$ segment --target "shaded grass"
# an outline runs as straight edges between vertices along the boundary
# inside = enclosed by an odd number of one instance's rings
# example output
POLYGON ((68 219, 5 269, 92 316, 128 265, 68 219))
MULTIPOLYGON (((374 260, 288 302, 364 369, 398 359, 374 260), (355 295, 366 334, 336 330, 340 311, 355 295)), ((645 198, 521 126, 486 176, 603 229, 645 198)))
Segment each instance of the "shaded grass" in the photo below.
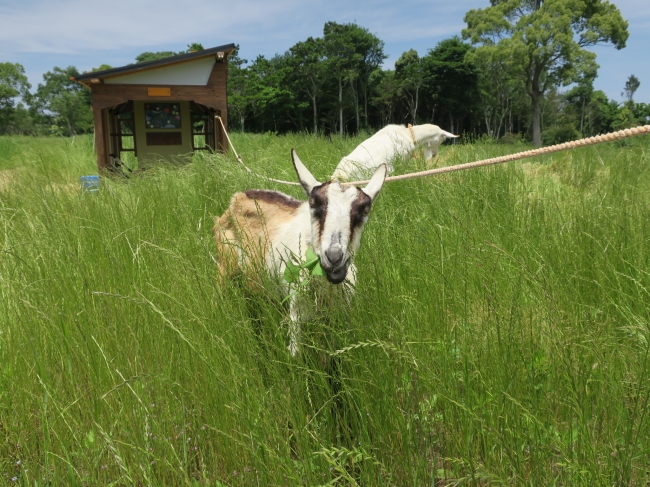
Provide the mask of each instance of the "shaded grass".
MULTIPOLYGON (((386 185, 374 208, 357 261, 360 281, 351 308, 326 310, 327 318, 306 324, 302 356, 292 360, 287 351, 286 312, 270 281, 259 293, 250 293, 242 286, 217 284, 211 226, 235 190, 272 186, 300 198, 299 189, 276 186, 249 176, 230 158, 200 154, 186 165, 163 166, 126 181, 103 180, 99 194, 80 194, 77 176, 93 173, 92 138, 75 139, 0 139, 0 167, 16 171, 9 185, 0 186, 0 428, 0 479, 20 484, 269 485, 482 485, 496 483, 516 485, 641 485, 648 482, 648 325, 650 181, 647 139, 580 150, 497 167, 386 185)), ((294 181, 288 153, 292 146, 318 178, 324 179, 360 139, 330 140, 301 136, 235 135, 234 142, 249 166, 262 174, 294 181)), ((457 145, 441 151, 441 164, 455 164, 508 153, 508 146, 457 145)), ((398 172, 424 166, 422 161, 410 160, 398 172)))

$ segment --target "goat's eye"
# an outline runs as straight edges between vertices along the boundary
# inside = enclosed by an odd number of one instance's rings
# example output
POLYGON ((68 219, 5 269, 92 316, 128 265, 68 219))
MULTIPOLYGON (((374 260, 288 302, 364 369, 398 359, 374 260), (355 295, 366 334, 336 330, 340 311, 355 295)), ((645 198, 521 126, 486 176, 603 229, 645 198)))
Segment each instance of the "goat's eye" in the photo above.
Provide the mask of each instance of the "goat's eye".
POLYGON ((363 210, 363 214, 364 216, 368 216, 370 212, 371 208, 371 206, 369 205, 367 206, 365 206, 363 210))

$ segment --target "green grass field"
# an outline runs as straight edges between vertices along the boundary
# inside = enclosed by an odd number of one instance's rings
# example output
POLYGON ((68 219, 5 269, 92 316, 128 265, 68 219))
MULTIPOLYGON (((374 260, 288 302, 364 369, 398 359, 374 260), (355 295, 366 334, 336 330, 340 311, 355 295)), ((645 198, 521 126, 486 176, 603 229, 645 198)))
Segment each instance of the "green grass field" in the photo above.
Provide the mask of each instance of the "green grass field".
MULTIPOLYGON (((247 175, 230 156, 199 155, 185 165, 156 167, 128 180, 103 180, 99 194, 80 193, 78 176, 96 173, 91 138, 0 138, 0 485, 401 486, 504 485, 647 485, 650 480, 650 137, 603 145, 505 165, 385 185, 373 209, 356 263, 359 270, 357 292, 349 309, 328 309, 304 327, 302 354, 294 360, 287 351, 286 310, 272 284, 253 294, 238 282, 218 283, 211 227, 235 191, 254 187, 275 188, 300 197, 300 189, 274 185, 247 175)), ((288 151, 293 147, 317 178, 324 178, 361 139, 330 140, 305 136, 233 135, 234 143, 252 169, 272 177, 295 180, 288 151)), ((524 146, 478 145, 444 146, 438 164, 455 164, 522 150, 524 146)), ((413 160, 397 172, 421 169, 424 163, 413 160)))

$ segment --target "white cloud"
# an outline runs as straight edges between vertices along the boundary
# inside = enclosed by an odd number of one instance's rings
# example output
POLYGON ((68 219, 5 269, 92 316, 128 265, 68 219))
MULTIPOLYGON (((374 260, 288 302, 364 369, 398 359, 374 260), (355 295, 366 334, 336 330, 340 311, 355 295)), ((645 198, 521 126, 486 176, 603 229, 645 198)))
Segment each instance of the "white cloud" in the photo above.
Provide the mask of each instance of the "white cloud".
POLYGON ((72 54, 90 50, 113 49, 167 45, 184 45, 198 38, 212 38, 221 40, 234 37, 241 39, 262 33, 298 4, 298 0, 278 2, 262 2, 250 0, 231 2, 200 0, 192 0, 181 3, 170 0, 114 0, 110 2, 90 2, 79 0, 52 2, 39 1, 16 4, 10 7, 0 7, 0 44, 14 52, 65 53, 72 54))
MULTIPOLYGON (((345 0, 320 0, 316 2, 244 0, 229 3, 222 0, 189 0, 181 3, 173 0, 121 0, 103 1, 61 0, 55 2, 40 0, 29 0, 0 6, 0 51, 31 53, 55 53, 76 54, 89 51, 181 45, 203 38, 207 47, 223 42, 251 43, 260 44, 267 38, 274 44, 283 39, 287 40, 286 48, 307 35, 321 35, 323 23, 328 20, 347 22, 355 21, 374 32, 387 42, 431 38, 459 33, 463 26, 462 17, 466 9, 472 6, 418 0, 396 3, 392 1, 360 1, 353 4, 345 0)), ((482 0, 467 2, 481 4, 482 0)))

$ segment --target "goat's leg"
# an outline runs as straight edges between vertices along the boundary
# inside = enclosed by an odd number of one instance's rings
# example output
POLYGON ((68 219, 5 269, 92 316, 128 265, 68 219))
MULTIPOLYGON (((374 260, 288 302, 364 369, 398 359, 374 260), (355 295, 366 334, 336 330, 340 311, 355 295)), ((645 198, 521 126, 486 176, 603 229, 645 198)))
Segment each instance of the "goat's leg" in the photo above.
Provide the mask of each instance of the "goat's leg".
POLYGON ((300 350, 299 344, 301 337, 303 323, 313 318, 313 295, 308 291, 303 289, 292 294, 289 299, 289 333, 290 343, 288 348, 292 356, 296 356, 300 350))
POLYGON ((301 330, 300 315, 297 295, 290 296, 289 305, 289 337, 290 341, 288 349, 292 357, 294 357, 298 354, 299 350, 298 342, 300 338, 301 330))

